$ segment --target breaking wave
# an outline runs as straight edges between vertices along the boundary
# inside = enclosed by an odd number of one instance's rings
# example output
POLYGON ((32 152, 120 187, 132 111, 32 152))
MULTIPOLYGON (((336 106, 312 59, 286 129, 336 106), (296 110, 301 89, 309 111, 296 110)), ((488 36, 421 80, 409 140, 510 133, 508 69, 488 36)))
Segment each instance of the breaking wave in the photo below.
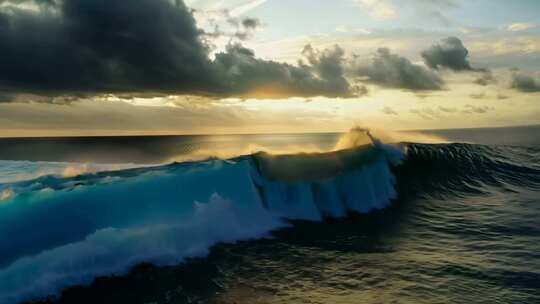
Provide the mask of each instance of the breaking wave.
MULTIPOLYGON (((511 190, 512 184, 540 189, 540 167, 524 166, 513 160, 520 155, 514 151, 469 144, 404 144, 389 147, 375 140, 373 144, 343 150, 324 153, 277 155, 258 153, 225 160, 214 159, 116 171, 104 171, 70 177, 49 175, 26 181, 0 183, 0 303, 10 303, 55 294, 67 286, 90 283, 98 276, 124 273, 138 263, 149 262, 159 265, 174 265, 188 258, 207 255, 210 248, 219 243, 268 237, 271 231, 291 225, 290 220, 320 221, 327 217, 343 217, 352 212, 364 213, 387 207, 402 191, 422 195, 458 195, 462 192, 482 192, 488 187, 505 187, 511 190)), ((524 155, 540 155, 527 151, 524 155)))

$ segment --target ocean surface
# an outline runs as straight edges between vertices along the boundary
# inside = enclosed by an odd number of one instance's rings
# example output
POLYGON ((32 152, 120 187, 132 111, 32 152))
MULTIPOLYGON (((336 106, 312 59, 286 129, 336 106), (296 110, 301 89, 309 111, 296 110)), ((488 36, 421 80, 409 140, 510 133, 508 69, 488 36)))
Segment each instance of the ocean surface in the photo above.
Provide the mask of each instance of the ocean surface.
POLYGON ((348 134, 303 134, 134 137, 112 137, 0 139, 0 304, 23 303, 405 303, 540 303, 540 126, 525 127, 388 133, 357 130, 348 134))

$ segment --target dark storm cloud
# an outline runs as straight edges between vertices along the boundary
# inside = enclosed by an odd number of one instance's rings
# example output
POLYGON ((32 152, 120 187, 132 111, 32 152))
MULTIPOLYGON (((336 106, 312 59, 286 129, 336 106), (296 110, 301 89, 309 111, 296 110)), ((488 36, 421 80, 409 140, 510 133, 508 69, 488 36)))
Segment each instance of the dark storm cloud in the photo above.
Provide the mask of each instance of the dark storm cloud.
POLYGON ((11 102, 14 100, 14 96, 8 93, 1 93, 0 91, 0 103, 4 103, 11 102))
POLYGON ((330 49, 327 49, 323 51, 317 51, 310 45, 306 45, 302 52, 309 64, 308 65, 300 64, 303 69, 311 69, 320 79, 324 81, 321 85, 329 86, 326 89, 330 91, 345 92, 349 89, 349 84, 344 76, 345 72, 343 68, 344 57, 345 53, 343 49, 337 45, 330 49))
POLYGON ((133 1, 89 0, 67 0, 54 6, 60 14, 45 10, 35 13, 20 10, 9 13, 0 12, 0 19, 4 25, 0 27, 0 85, 6 89, 55 94, 70 91, 90 91, 95 92, 143 90, 175 90, 191 92, 202 91, 210 84, 217 84, 217 79, 208 78, 211 67, 206 55, 208 51, 199 38, 200 33, 191 14, 181 1, 174 4, 167 1, 137 0, 133 1))
MULTIPOLYGON (((352 92, 339 70, 331 65, 343 55, 333 50, 316 54, 305 64, 295 66, 257 59, 253 52, 238 45, 229 46, 227 51, 216 55, 215 61, 208 59, 209 47, 202 42, 203 32, 197 28, 191 11, 182 1, 156 0, 66 0, 62 1, 44 0, 1 1, 13 5, 0 10, 0 92, 7 94, 29 93, 50 96, 86 94, 121 93, 189 94, 222 97, 250 95, 262 91, 281 97, 296 96, 316 96, 349 97, 352 92), (43 6, 36 12, 16 8, 23 2, 43 6)), ((258 26, 257 21, 244 19, 242 27, 253 29, 258 26)))
POLYGON ((365 77, 367 82, 377 84, 385 87, 406 89, 418 91, 427 90, 442 90, 444 83, 443 79, 435 73, 419 65, 411 63, 408 59, 392 53, 386 48, 379 48, 372 60, 368 62, 363 62, 356 64, 352 71, 353 75, 359 77, 365 77))
POLYGON ((422 57, 427 66, 433 69, 446 68, 456 71, 477 71, 471 65, 468 59, 469 52, 464 46, 461 40, 455 37, 449 37, 425 50, 421 54, 422 57))
POLYGON ((308 64, 301 62, 298 66, 257 59, 252 51, 236 44, 228 46, 226 52, 217 54, 213 66, 218 70, 218 74, 223 75, 225 90, 234 94, 242 94, 249 96, 275 97, 298 96, 307 97, 321 95, 332 97, 352 97, 352 90, 344 77, 341 64, 344 54, 342 49, 336 48, 319 52, 307 45, 303 53, 306 57, 308 64))
POLYGON ((37 5, 46 5, 50 6, 54 5, 59 1, 57 0, 0 0, 0 4, 17 5, 25 3, 29 3, 37 5))
POLYGON ((536 92, 540 92, 540 80, 536 79, 531 76, 523 74, 517 73, 513 75, 511 86, 511 87, 519 91, 529 93, 536 92))

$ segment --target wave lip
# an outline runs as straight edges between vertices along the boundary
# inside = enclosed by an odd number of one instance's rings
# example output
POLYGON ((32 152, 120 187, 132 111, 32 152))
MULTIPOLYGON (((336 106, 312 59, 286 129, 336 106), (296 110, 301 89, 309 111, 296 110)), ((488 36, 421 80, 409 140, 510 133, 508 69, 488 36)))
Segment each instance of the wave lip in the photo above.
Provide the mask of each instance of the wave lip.
POLYGON ((364 148, 312 155, 276 156, 256 155, 255 160, 257 164, 258 174, 253 174, 253 180, 258 190, 263 205, 269 210, 289 219, 319 220, 326 216, 330 217, 343 216, 347 211, 363 212, 383 208, 397 195, 393 187, 394 179, 389 168, 385 152, 377 148, 364 148))
POLYGON ((176 163, 167 166, 91 174, 69 178, 49 176, 30 181, 0 185, 15 192, 0 205, 0 239, 0 303, 10 303, 57 293, 66 286, 89 283, 97 276, 124 273, 137 263, 150 262, 160 265, 177 264, 186 258, 206 255, 210 247, 221 242, 229 242, 264 237, 271 231, 287 225, 286 219, 320 220, 326 217, 342 217, 348 212, 367 212, 387 206, 396 195, 393 176, 390 170, 388 152, 378 146, 365 146, 360 148, 327 153, 281 156, 258 154, 227 160, 212 160, 188 163, 176 163))

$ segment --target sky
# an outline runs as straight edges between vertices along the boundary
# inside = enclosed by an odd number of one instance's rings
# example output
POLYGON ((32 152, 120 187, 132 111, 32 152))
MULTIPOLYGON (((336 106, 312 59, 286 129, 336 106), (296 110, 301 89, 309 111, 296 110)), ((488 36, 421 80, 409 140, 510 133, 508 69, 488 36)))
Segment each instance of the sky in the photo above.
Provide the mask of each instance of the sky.
POLYGON ((532 0, 290 0, 0 0, 0 137, 165 134, 211 134, 321 132, 345 131, 355 125, 396 130, 489 127, 540 124, 540 1, 532 0))

